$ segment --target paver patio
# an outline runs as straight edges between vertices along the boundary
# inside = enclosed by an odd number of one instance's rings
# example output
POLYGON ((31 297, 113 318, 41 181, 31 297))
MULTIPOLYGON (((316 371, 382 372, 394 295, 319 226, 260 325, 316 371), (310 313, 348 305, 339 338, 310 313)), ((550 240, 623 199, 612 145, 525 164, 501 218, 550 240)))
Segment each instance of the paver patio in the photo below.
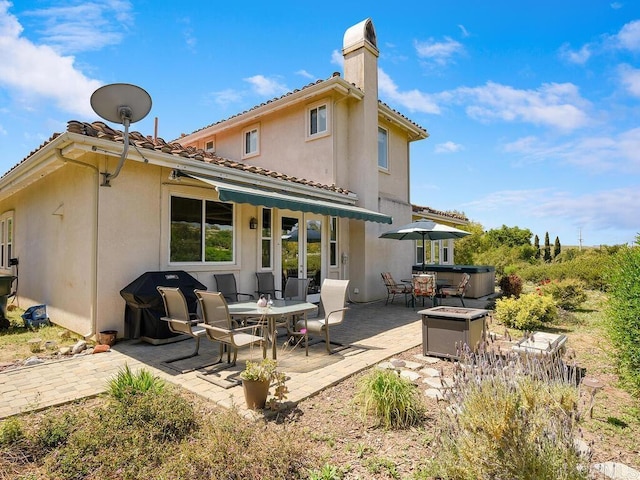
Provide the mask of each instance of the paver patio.
MULTIPOLYGON (((201 369, 182 374, 164 364, 163 360, 186 354, 193 350, 193 339, 162 345, 153 345, 135 340, 117 342, 110 352, 92 355, 83 355, 33 366, 0 372, 0 419, 32 410, 40 409, 103 393, 110 378, 126 365, 133 369, 145 368, 164 379, 225 407, 236 407, 244 411, 244 398, 241 386, 223 387, 226 383, 215 374, 203 375, 201 369)), ((344 323, 331 330, 331 338, 347 347, 329 356, 323 343, 310 345, 308 358, 304 354, 304 348, 279 347, 278 358, 279 368, 287 374, 288 401, 296 403, 362 370, 409 349, 421 344, 421 322, 418 309, 406 308, 402 302, 385 306, 383 301, 369 304, 350 304, 344 323)), ((198 366, 214 359, 218 352, 217 345, 203 338, 198 356, 171 365, 181 369, 198 366)), ((222 378, 236 375, 242 370, 245 360, 262 358, 260 350, 240 350, 236 366, 220 372, 222 378)), ((486 299, 468 300, 469 307, 483 308, 486 304, 486 299)))

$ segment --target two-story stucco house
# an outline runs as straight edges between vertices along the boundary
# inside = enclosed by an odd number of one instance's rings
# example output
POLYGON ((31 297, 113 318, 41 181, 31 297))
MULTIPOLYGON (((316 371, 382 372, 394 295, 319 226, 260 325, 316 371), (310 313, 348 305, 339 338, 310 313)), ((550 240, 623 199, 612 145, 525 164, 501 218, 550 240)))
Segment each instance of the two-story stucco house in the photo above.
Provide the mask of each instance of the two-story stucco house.
POLYGON ((415 246, 410 242, 395 242, 378 238, 383 231, 412 221, 409 185, 411 142, 427 138, 426 130, 378 100, 378 48, 373 23, 368 19, 346 30, 343 43, 344 73, 314 83, 170 142, 131 132, 131 145, 121 172, 108 186, 103 186, 103 173, 113 171, 123 150, 123 134, 102 123, 69 122, 67 132, 57 134, 0 178, 0 273, 14 273, 10 258, 19 258, 19 297, 22 306, 45 303, 52 321, 88 337, 107 328, 125 332, 121 288, 146 271, 185 270, 209 288, 215 290, 214 273, 235 273, 239 291, 252 292, 256 290, 256 272, 273 271, 278 288, 286 275, 312 277, 313 295, 324 278, 350 278, 350 299, 365 302, 385 296, 379 272, 390 271, 399 277, 410 274, 415 246))

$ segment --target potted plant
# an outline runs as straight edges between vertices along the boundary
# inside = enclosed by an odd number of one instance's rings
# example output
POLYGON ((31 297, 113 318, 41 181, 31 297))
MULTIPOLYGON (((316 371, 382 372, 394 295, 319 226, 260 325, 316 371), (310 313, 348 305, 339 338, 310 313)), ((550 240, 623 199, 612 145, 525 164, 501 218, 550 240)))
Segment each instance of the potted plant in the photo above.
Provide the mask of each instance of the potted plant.
POLYGON ((285 384, 286 377, 284 373, 277 370, 277 361, 268 358, 257 362, 247 360, 245 369, 240 375, 242 381, 246 404, 249 409, 263 409, 267 404, 267 398, 269 393, 269 389, 272 383, 275 389, 274 398, 268 403, 271 408, 275 407, 279 402, 286 398, 287 388, 285 384))

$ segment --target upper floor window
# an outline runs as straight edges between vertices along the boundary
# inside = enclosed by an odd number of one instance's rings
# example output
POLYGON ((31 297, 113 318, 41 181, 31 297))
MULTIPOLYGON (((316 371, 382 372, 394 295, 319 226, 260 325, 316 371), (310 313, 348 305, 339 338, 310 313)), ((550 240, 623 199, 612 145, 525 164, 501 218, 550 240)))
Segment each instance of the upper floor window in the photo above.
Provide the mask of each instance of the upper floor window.
POLYGON ((212 140, 210 140, 205 143, 205 151, 207 152, 214 153, 215 151, 215 142, 212 140))
POLYGON ((253 126, 243 131, 243 157, 253 156, 259 154, 259 130, 257 126, 253 126))
POLYGON ((378 129, 378 166, 383 169, 388 170, 388 131, 380 127, 378 129))
POLYGON ((175 196, 171 196, 171 207, 170 262, 232 262, 234 258, 234 209, 233 204, 215 201, 175 196))
POLYGON ((309 110, 309 135, 311 136, 326 132, 327 130, 327 105, 320 105, 309 110))

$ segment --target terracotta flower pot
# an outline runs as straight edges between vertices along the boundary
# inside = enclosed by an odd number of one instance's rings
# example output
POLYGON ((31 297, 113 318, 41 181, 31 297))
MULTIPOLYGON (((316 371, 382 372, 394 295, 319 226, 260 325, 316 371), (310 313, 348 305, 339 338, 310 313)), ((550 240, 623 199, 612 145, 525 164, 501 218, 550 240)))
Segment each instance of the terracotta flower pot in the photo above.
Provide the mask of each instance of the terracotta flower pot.
POLYGON ((269 380, 247 380, 243 379, 242 381, 244 394, 247 408, 254 410, 258 409, 262 409, 265 407, 270 385, 269 380))
POLYGON ((112 346, 115 344, 117 336, 117 331, 113 330, 106 330, 108 331, 103 331, 99 333, 98 338, 98 343, 102 345, 107 345, 112 346))

